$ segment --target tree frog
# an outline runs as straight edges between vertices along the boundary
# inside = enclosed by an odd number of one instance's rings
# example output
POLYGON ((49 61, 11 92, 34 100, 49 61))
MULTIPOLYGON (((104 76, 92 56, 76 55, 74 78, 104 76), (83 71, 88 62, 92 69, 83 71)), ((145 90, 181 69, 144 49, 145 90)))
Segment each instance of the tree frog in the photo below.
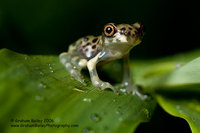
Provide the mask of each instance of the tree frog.
POLYGON ((131 49, 140 43, 144 34, 143 25, 137 22, 133 24, 121 24, 109 23, 104 26, 103 34, 99 36, 86 36, 77 40, 77 41, 71 44, 68 49, 68 52, 62 52, 59 56, 61 62, 69 72, 73 78, 77 80, 83 84, 85 84, 83 76, 81 74, 81 70, 86 67, 88 68, 90 76, 93 86, 97 87, 101 90, 108 88, 112 89, 116 94, 118 90, 109 83, 110 82, 105 82, 100 79, 96 70, 96 64, 102 64, 118 59, 123 58, 124 62, 124 78, 121 86, 127 87, 131 92, 135 93, 134 85, 131 82, 130 76, 129 59, 129 53, 131 49))

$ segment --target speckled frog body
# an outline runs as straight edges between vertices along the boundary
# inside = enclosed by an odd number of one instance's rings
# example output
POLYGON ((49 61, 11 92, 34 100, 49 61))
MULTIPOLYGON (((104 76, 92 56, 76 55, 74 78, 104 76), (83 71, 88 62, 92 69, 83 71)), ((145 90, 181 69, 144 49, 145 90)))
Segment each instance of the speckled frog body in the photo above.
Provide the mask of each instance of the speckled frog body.
POLYGON ((140 23, 128 24, 121 24, 109 23, 104 26, 103 34, 99 36, 87 36, 79 39, 75 42, 69 46, 68 52, 64 52, 60 54, 60 60, 63 65, 64 63, 64 65, 69 72, 73 78, 84 84, 85 84, 83 76, 81 74, 81 70, 86 67, 88 68, 91 79, 93 85, 97 87, 101 90, 108 88, 112 89, 116 94, 117 92, 116 88, 112 86, 109 82, 105 82, 99 79, 98 74, 96 70, 96 65, 99 63, 105 63, 114 60, 118 59, 123 58, 124 62, 124 79, 122 83, 122 86, 127 86, 127 88, 131 90, 133 86, 130 79, 129 60, 129 53, 132 48, 140 43, 143 36, 143 25, 139 24, 140 23))

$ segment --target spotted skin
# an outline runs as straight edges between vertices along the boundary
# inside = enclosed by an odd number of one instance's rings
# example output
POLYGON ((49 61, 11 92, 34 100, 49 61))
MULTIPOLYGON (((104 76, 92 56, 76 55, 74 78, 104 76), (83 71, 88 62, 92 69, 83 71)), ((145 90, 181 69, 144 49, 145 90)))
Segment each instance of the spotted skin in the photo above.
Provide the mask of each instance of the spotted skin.
POLYGON ((104 26, 103 34, 99 36, 86 36, 82 38, 79 39, 75 42, 69 46, 68 52, 64 52, 60 54, 60 59, 61 63, 65 65, 65 67, 70 73, 73 78, 84 84, 85 84, 84 79, 81 73, 82 68, 87 67, 89 71, 91 79, 93 85, 97 87, 101 90, 108 88, 112 89, 116 94, 117 92, 116 88, 112 86, 109 82, 105 82, 99 79, 98 74, 96 70, 96 66, 98 63, 100 64, 114 60, 122 58, 126 61, 125 62, 124 64, 126 69, 124 73, 124 80, 122 84, 124 85, 128 83, 128 89, 130 89, 131 84, 130 79, 129 68, 128 57, 129 53, 132 48, 140 43, 143 36, 143 27, 142 25, 138 23, 130 24, 121 24, 109 23, 104 26))
POLYGON ((78 44, 77 45, 77 52, 82 55, 82 56, 88 60, 89 60, 95 56, 99 52, 102 47, 102 41, 101 36, 96 37, 94 36, 87 36, 85 37, 80 39, 80 43, 78 44))

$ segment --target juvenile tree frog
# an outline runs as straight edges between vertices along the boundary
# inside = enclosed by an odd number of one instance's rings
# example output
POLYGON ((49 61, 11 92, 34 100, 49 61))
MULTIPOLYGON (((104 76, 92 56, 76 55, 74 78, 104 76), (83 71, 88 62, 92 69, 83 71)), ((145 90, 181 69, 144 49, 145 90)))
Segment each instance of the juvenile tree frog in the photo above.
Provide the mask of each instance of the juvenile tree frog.
POLYGON ((127 88, 133 92, 135 91, 134 86, 131 82, 130 78, 129 61, 129 53, 132 48, 140 43, 143 36, 143 25, 142 25, 137 22, 133 24, 121 24, 109 23, 104 26, 103 34, 99 36, 86 36, 82 38, 79 39, 75 42, 69 46, 68 52, 64 52, 60 54, 60 60, 63 65, 64 63, 64 65, 69 72, 73 78, 84 84, 85 84, 84 79, 81 73, 82 68, 87 67, 89 71, 90 77, 93 85, 97 87, 101 90, 108 88, 112 89, 116 94, 117 92, 116 88, 112 86, 109 82, 105 82, 100 79, 99 80, 98 74, 96 70, 96 66, 99 62, 100 64, 104 63, 109 62, 117 59, 123 58, 124 62, 124 78, 122 83, 122 87, 123 86, 127 88))

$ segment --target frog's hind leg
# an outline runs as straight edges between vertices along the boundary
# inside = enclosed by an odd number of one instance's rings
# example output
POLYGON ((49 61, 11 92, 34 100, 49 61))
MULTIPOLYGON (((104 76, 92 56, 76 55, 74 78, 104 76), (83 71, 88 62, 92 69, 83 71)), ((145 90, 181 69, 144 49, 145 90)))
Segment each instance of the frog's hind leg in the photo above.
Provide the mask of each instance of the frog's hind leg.
POLYGON ((62 64, 64 64, 65 68, 70 72, 70 74, 72 77, 73 78, 77 80, 83 84, 86 85, 86 82, 85 84, 84 79, 82 75, 81 76, 81 72, 82 68, 86 67, 87 63, 87 60, 80 57, 76 55, 71 54, 71 53, 64 52, 60 54, 59 57, 62 64))
POLYGON ((113 93, 114 91, 117 95, 118 93, 117 91, 110 83, 106 82, 105 82, 99 79, 96 68, 96 64, 102 59, 99 58, 101 53, 100 53, 95 56, 95 57, 88 61, 87 65, 91 79, 93 85, 97 87, 101 90, 103 90, 107 88, 109 88, 113 90, 113 93))
POLYGON ((136 85, 133 84, 131 80, 130 71, 130 65, 129 58, 129 54, 126 55, 126 57, 125 55, 123 59, 124 63, 124 74, 122 83, 121 86, 120 84, 121 88, 125 88, 127 92, 132 94, 133 95, 137 95, 142 99, 144 100, 148 98, 148 96, 144 94, 143 94, 140 92, 139 91, 136 85))

